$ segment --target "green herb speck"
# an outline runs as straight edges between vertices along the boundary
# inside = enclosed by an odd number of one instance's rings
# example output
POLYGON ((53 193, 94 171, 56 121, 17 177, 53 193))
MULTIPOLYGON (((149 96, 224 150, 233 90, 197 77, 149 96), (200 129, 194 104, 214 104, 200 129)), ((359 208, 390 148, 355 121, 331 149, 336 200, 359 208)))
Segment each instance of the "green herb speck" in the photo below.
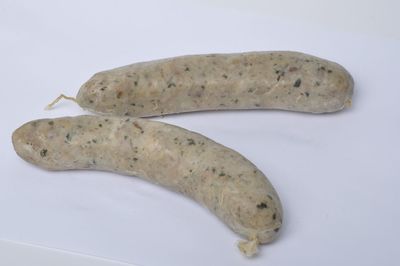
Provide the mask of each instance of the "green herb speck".
POLYGON ((66 137, 65 137, 68 142, 70 142, 72 138, 71 134, 69 133, 67 133, 66 137))
POLYGON ((47 154, 48 150, 46 149, 42 149, 40 152, 40 156, 43 157, 45 157, 47 154))
POLYGON ((293 87, 300 87, 301 83, 301 79, 299 78, 294 82, 293 87))
POLYGON ((259 209, 263 209, 268 208, 267 204, 264 202, 259 203, 261 204, 257 204, 257 208, 259 209))

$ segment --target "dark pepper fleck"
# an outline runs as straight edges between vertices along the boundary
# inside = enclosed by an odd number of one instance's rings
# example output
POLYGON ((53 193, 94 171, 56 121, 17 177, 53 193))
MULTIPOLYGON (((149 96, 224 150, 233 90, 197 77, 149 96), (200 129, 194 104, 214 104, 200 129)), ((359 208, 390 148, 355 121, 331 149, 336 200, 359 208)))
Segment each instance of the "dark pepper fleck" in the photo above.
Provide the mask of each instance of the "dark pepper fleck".
POLYGON ((261 202, 261 203, 257 205, 258 210, 259 209, 263 209, 268 208, 267 204, 265 202, 261 202))
POLYGON ((136 122, 133 122, 134 127, 135 127, 140 130, 140 133, 143 134, 144 132, 143 128, 135 121, 136 122))
POLYGON ((274 229, 275 232, 277 232, 281 229, 279 228, 274 229))
POLYGON ((119 100, 122 96, 123 92, 122 91, 118 91, 117 93, 117 97, 119 100))
POLYGON ((294 82, 293 87, 300 87, 301 83, 301 79, 299 78, 294 82))
POLYGON ((55 125, 54 124, 54 121, 50 121, 47 123, 51 126, 55 125))
POLYGON ((305 92, 305 94, 308 98, 310 94, 309 92, 305 92))
POLYGON ((134 81, 134 86, 137 86, 138 85, 138 81, 134 81))
POLYGON ((276 214, 275 212, 272 216, 272 219, 275 220, 276 220, 276 214))
POLYGON ((195 145, 196 144, 194 140, 190 138, 186 140, 188 141, 188 145, 195 145))
POLYGON ((223 74, 222 77, 224 77, 226 79, 229 77, 225 74, 223 74))
POLYGON ((69 133, 67 133, 66 137, 65 137, 68 142, 70 142, 72 138, 71 134, 69 133))
POLYGON ((190 69, 191 68, 187 67, 185 69, 186 72, 190 71, 190 69))
POLYGON ((167 88, 176 87, 176 84, 174 83, 169 83, 168 86, 169 87, 167 88))
POLYGON ((46 149, 42 149, 40 152, 41 157, 45 157, 47 154, 48 150, 46 149))

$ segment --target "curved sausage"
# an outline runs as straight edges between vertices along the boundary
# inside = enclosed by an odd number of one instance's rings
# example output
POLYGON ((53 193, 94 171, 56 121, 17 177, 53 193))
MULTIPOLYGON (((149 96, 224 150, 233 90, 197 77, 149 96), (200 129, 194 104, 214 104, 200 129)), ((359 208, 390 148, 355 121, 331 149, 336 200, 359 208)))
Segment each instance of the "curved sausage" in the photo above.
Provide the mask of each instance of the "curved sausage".
POLYGON ((30 163, 49 170, 90 169, 116 172, 121 174, 137 176, 188 196, 206 207, 237 233, 247 240, 238 245, 245 255, 252 255, 256 252, 258 244, 267 243, 275 239, 282 224, 282 208, 278 195, 264 174, 254 165, 240 154, 199 134, 174 126, 159 122, 132 118, 89 116, 79 116, 53 119, 44 119, 28 122, 16 130, 12 136, 13 145, 18 155, 30 163))

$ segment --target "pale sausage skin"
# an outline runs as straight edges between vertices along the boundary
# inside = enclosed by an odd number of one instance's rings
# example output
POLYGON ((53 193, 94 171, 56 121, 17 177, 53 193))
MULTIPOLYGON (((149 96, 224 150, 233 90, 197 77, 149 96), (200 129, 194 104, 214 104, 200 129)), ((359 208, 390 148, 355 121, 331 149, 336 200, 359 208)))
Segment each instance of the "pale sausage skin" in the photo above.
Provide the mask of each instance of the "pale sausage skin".
POLYGON ((275 239, 282 224, 282 208, 278 195, 264 174, 254 165, 240 154, 199 134, 169 124, 135 118, 117 117, 78 116, 53 119, 44 119, 28 122, 16 130, 12 136, 12 141, 17 154, 28 162, 48 170, 90 169, 116 172, 121 174, 137 176, 183 194, 195 200, 210 210, 234 231, 250 241, 242 244, 241 250, 251 256, 259 243, 268 243, 275 239), (248 251, 243 246, 252 244, 252 250, 248 251))
POLYGON ((97 113, 141 117, 156 116, 176 113, 209 110, 244 109, 276 109, 315 113, 333 112, 338 111, 351 104, 351 99, 353 92, 353 78, 341 65, 303 53, 278 51, 276 52, 256 52, 229 54, 192 55, 139 63, 97 73, 81 87, 77 96, 77 102, 83 108, 97 113))

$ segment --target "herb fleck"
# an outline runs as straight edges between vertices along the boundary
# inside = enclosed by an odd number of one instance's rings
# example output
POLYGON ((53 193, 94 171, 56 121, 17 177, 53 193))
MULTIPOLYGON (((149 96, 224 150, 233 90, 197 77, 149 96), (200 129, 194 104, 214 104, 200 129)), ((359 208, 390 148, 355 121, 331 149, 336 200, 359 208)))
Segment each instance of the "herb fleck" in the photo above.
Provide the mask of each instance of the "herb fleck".
POLYGON ((190 71, 190 69, 191 68, 187 67, 185 69, 186 72, 190 71))
POLYGON ((259 209, 263 209, 268 208, 267 204, 265 202, 261 202, 261 203, 257 205, 258 210, 259 209))
POLYGON ((118 91, 117 93, 117 97, 119 100, 122 96, 123 92, 122 91, 118 91))
POLYGON ((305 94, 308 98, 310 94, 309 92, 305 92, 305 94))
POLYGON ((138 85, 138 81, 134 81, 134 86, 137 86, 138 85))
POLYGON ((223 74, 222 77, 226 79, 229 77, 225 74, 223 74))
POLYGON ((227 175, 223 172, 222 172, 218 175, 221 177, 227 175))
POLYGON ((168 88, 175 87, 176 87, 176 84, 172 82, 173 83, 169 83, 168 86, 168 88))
POLYGON ((196 144, 194 140, 190 138, 186 140, 188 141, 188 145, 195 145, 196 144))
POLYGON ((100 124, 98 124, 99 127, 103 127, 102 126, 101 122, 100 124))
POLYGON ((134 127, 135 127, 140 130, 140 133, 143 134, 144 132, 143 128, 135 121, 136 122, 133 122, 134 127))
POLYGON ((42 149, 40 152, 40 156, 43 157, 45 157, 47 154, 48 150, 46 149, 42 149))
POLYGON ((72 137, 70 133, 67 133, 66 137, 65 137, 68 142, 70 142, 72 139, 72 137))
POLYGON ((276 220, 276 214, 275 212, 272 216, 272 219, 275 220, 276 220))
POLYGON ((299 78, 294 82, 293 87, 300 87, 301 83, 301 79, 299 78))
POLYGON ((128 136, 126 134, 124 137, 124 140, 127 140, 128 138, 128 136))

